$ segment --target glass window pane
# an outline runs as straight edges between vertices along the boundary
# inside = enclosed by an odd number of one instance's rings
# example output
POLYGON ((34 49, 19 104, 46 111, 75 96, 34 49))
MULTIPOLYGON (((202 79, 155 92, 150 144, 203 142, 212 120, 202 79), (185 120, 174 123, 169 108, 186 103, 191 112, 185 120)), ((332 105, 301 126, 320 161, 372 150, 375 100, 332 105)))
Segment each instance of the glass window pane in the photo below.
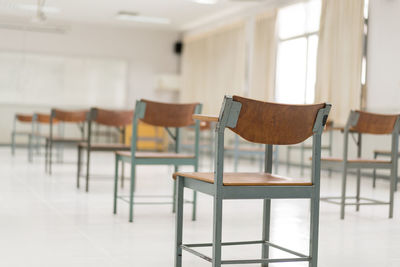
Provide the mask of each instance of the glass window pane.
POLYGON ((317 64, 317 59, 318 41, 318 37, 317 35, 313 35, 308 38, 308 56, 307 63, 308 61, 307 72, 307 77, 306 96, 305 103, 309 104, 314 103, 315 95, 316 72, 317 64))
POLYGON ((279 12, 279 38, 283 39, 303 34, 305 33, 306 17, 306 11, 304 2, 298 4, 292 5, 281 9, 279 12))
POLYGON ((306 23, 307 23, 306 31, 309 33, 311 32, 315 32, 319 30, 320 19, 321 9, 321 0, 312 0, 306 4, 307 19, 306 23))
POLYGON ((281 42, 279 46, 277 67, 276 88, 276 99, 278 102, 292 104, 304 104, 305 100, 306 74, 305 67, 306 69, 307 45, 307 38, 299 38, 297 39, 281 42))

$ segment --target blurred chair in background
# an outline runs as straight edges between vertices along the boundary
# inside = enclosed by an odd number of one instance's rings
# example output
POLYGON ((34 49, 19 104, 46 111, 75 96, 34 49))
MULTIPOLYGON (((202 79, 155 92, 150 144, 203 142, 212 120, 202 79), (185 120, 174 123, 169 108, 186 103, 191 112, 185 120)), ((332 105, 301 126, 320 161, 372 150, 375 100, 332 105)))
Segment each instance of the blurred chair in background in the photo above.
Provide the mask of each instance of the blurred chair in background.
MULTIPOLYGON (((135 112, 132 125, 132 132, 131 151, 127 152, 116 152, 115 170, 114 201, 114 215, 117 211, 117 198, 129 202, 129 221, 133 222, 133 210, 134 204, 172 204, 175 212, 175 193, 176 187, 174 182, 174 192, 171 198, 172 202, 158 202, 154 203, 148 202, 135 202, 136 165, 173 165, 176 172, 179 166, 186 165, 193 166, 196 172, 198 168, 199 142, 199 122, 195 123, 192 118, 192 114, 201 112, 201 104, 196 103, 186 104, 175 104, 155 102, 146 100, 141 100, 136 102, 135 112), (138 127, 139 121, 153 126, 164 127, 167 132, 175 143, 174 152, 137 152, 138 127), (120 161, 131 164, 131 171, 130 192, 129 196, 118 196, 118 178, 119 172, 118 167, 120 161), (179 152, 180 132, 183 127, 195 127, 195 131, 194 154, 184 154, 179 152)), ((193 201, 187 201, 193 204, 192 219, 195 220, 196 216, 196 204, 197 194, 193 191, 193 201)))

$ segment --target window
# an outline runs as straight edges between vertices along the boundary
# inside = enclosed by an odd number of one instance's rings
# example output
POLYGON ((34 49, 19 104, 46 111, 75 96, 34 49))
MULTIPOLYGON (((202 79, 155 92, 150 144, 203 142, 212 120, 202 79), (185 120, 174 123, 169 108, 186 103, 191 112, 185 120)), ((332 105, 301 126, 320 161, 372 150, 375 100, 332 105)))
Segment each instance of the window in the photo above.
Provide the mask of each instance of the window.
POLYGON ((368 31, 368 26, 369 6, 369 1, 367 0, 365 0, 364 5, 364 35, 363 33, 364 39, 364 44, 362 62, 362 73, 361 82, 364 87, 366 85, 367 65, 367 51, 368 31))
POLYGON ((278 27, 279 41, 277 61, 276 84, 276 101, 283 103, 296 104, 314 103, 316 75, 316 67, 318 43, 318 35, 320 19, 321 5, 321 0, 312 0, 306 2, 300 3, 283 8, 279 11, 278 18, 278 27))

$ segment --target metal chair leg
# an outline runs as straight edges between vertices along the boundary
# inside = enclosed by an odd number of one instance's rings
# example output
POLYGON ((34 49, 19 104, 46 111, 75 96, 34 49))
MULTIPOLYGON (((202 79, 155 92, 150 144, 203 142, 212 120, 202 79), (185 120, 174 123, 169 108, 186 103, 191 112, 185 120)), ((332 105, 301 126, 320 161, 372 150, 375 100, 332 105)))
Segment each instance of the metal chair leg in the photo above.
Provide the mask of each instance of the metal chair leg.
POLYGON ((33 137, 30 133, 28 136, 28 162, 30 162, 30 164, 33 160, 33 148, 32 141, 33 137))
POLYGON ((318 247, 319 225, 319 192, 314 192, 313 197, 312 197, 310 202, 311 206, 310 213, 310 237, 309 254, 311 258, 310 262, 309 263, 309 267, 317 267, 318 257, 318 247))
POLYGON ((397 178, 397 167, 392 167, 390 175, 390 190, 389 207, 389 218, 393 218, 393 212, 394 196, 395 188, 397 184, 396 182, 397 178))
POLYGON ((48 168, 48 172, 51 176, 52 172, 52 143, 53 143, 50 139, 49 144, 49 150, 48 167, 49 169, 48 168))
POLYGON ((359 202, 360 204, 360 192, 361 176, 361 170, 359 169, 357 169, 357 183, 356 200, 357 204, 356 207, 356 211, 359 211, 360 207, 359 202))
MULTIPOLYGON (((193 191, 193 200, 192 198, 193 203, 191 204, 193 204, 192 209, 192 221, 196 221, 197 215, 197 192, 195 191, 193 191)), ((194 168, 194 172, 198 172, 198 165, 195 165, 194 168)))
POLYGON ((49 144, 48 139, 46 139, 45 144, 45 173, 47 173, 48 169, 48 146, 49 144))
POLYGON ((216 195, 215 197, 214 195, 214 205, 213 226, 213 238, 212 259, 212 267, 220 267, 221 265, 221 258, 222 228, 222 213, 223 201, 221 197, 216 195))
POLYGON ((129 222, 132 222, 133 220, 133 212, 134 200, 135 182, 135 178, 136 166, 133 164, 131 164, 131 177, 130 192, 129 209, 129 222))
POLYGON ((11 140, 12 138, 11 143, 11 153, 13 157, 15 154, 15 145, 16 147, 15 140, 15 134, 14 131, 11 135, 11 140))
POLYGON ((177 267, 181 267, 182 265, 182 250, 181 245, 182 245, 183 223, 183 208, 184 194, 183 179, 185 179, 181 177, 177 177, 177 189, 176 202, 177 206, 176 211, 176 221, 175 228, 176 226, 175 241, 175 262, 174 266, 177 267))
POLYGON ((122 161, 121 164, 121 188, 124 188, 124 183, 125 177, 124 173, 125 175, 125 162, 122 161))
POLYGON ((342 186, 341 201, 341 205, 340 218, 343 219, 344 219, 345 215, 345 207, 346 193, 347 173, 347 169, 345 166, 343 170, 342 181, 342 186))
POLYGON ((87 154, 86 171, 86 192, 90 191, 89 190, 89 186, 90 166, 90 149, 88 146, 87 150, 87 154))
POLYGON ((81 166, 81 153, 82 151, 80 146, 78 146, 78 152, 77 169, 77 188, 80 188, 80 182, 81 166))
MULTIPOLYGON (((270 241, 270 224, 271 204, 271 199, 264 199, 263 204, 263 222, 262 237, 262 241, 270 241)), ((262 254, 262 259, 266 259, 269 258, 269 247, 266 243, 262 243, 262 251, 261 256, 262 254)), ((268 267, 268 263, 263 263, 265 264, 261 264, 262 267, 268 267)))
POLYGON ((193 203, 191 204, 193 204, 192 209, 192 221, 196 221, 197 215, 197 191, 193 191, 193 200, 192 198, 193 203))
MULTIPOLYGON (((373 169, 373 188, 377 187, 376 186, 376 169, 373 169)), ((378 158, 377 157, 377 153, 375 151, 374 155, 374 159, 378 158)))
MULTIPOLYGON (((175 213, 176 211, 176 188, 177 190, 176 183, 177 183, 175 179, 173 182, 173 199, 172 212, 175 213)), ((178 167, 176 164, 174 167, 174 172, 176 173, 178 171, 178 167)))
POLYGON ((113 213, 116 214, 117 212, 117 204, 118 188, 118 184, 119 166, 119 157, 120 156, 116 155, 115 160, 115 166, 114 183, 114 192, 113 209, 113 213))

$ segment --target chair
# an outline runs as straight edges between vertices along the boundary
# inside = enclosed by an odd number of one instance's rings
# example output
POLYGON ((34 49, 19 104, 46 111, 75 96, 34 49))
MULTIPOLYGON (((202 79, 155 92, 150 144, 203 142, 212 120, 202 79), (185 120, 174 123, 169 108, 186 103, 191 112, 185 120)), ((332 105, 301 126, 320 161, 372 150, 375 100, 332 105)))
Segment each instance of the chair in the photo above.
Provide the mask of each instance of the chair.
POLYGON ((287 105, 263 102, 236 96, 231 97, 226 96, 223 103, 219 117, 196 115, 195 119, 217 121, 216 136, 215 172, 206 173, 195 172, 191 173, 178 172, 173 175, 177 182, 176 241, 175 267, 182 267, 182 251, 184 250, 211 262, 213 267, 218 267, 224 264, 254 264, 259 263, 267 267, 269 263, 302 261, 307 262, 313 267, 317 266, 319 210, 321 136, 330 108, 330 104, 304 105, 287 105), (269 240, 270 232, 270 221, 271 199, 310 199, 311 207, 310 241, 309 256, 294 251, 277 245, 269 240), (256 241, 222 242, 222 211, 224 199, 263 199, 263 226, 261 239, 256 241), (213 215, 213 243, 193 244, 182 244, 183 205, 184 188, 189 188, 212 196, 214 200, 213 215), (265 170, 261 173, 224 173, 224 134, 226 127, 248 141, 255 143, 265 144, 265 170), (304 141, 311 136, 313 137, 313 155, 311 180, 289 178, 271 174, 272 164, 273 145, 285 145, 296 144, 304 141), (261 244, 262 259, 236 260, 221 260, 221 246, 240 245, 247 245, 250 244, 261 244), (280 249, 293 255, 294 257, 274 259, 269 259, 269 247, 280 249), (195 250, 194 248, 212 246, 212 258, 195 250))
MULTIPOLYGON (((133 222, 133 208, 134 204, 152 204, 148 202, 142 203, 138 202, 134 202, 134 198, 136 175, 136 165, 175 165, 175 171, 182 165, 189 165, 193 166, 196 172, 198 168, 199 142, 199 122, 195 123, 191 116, 195 113, 201 112, 201 104, 196 103, 186 104, 176 104, 162 103, 145 100, 136 101, 135 113, 133 119, 131 148, 131 152, 116 152, 115 171, 114 200, 114 215, 117 211, 117 198, 129 202, 129 221, 133 222), (138 138, 137 131, 139 121, 155 126, 164 127, 175 143, 175 152, 137 152, 136 142, 138 138), (118 196, 118 167, 120 161, 130 163, 131 169, 130 196, 118 196), (184 127, 195 127, 195 131, 194 154, 184 154, 179 152, 180 130, 184 127), (174 132, 168 128, 175 128, 174 132)), ((193 204, 192 219, 195 220, 196 216, 196 192, 193 192, 193 199, 190 204, 193 204)), ((175 207, 175 197, 172 198, 173 212, 175 207)), ((167 204, 165 203, 152 203, 155 204, 167 204)), ((174 185, 174 197, 176 187, 174 185)))
POLYGON ((83 110, 69 111, 57 109, 51 109, 50 126, 50 136, 46 137, 45 152, 45 171, 52 175, 52 151, 53 145, 68 145, 77 146, 81 142, 85 142, 85 126, 88 110, 83 110), (54 136, 54 131, 53 127, 56 119, 58 123, 69 123, 76 124, 80 131, 81 137, 69 137, 67 138, 63 136, 54 136))
POLYGON ((355 205, 358 212, 361 205, 389 205, 389 218, 393 218, 393 196, 395 188, 397 176, 398 142, 399 120, 399 115, 387 115, 377 114, 360 111, 351 111, 347 122, 344 131, 343 158, 322 158, 321 163, 323 168, 327 167, 331 169, 335 168, 342 170, 342 185, 340 197, 324 197, 320 200, 335 204, 341 205, 340 218, 344 220, 345 214, 345 206, 350 205, 355 205), (368 198, 360 197, 361 175, 360 169, 389 169, 391 179, 389 194, 389 202, 368 198), (391 155, 391 159, 387 160, 365 159, 361 158, 361 138, 362 134, 383 135, 392 135, 391 155), (348 170, 357 170, 357 181, 356 196, 348 197, 346 194, 347 174, 348 170), (357 158, 353 159, 348 158, 349 133, 359 135, 357 158), (355 202, 348 202, 349 199, 355 199, 355 202), (367 201, 361 204, 360 200, 367 201))
POLYGON ((11 135, 11 153, 13 157, 15 155, 16 143, 16 136, 25 136, 29 137, 30 134, 34 131, 34 127, 32 123, 33 117, 33 115, 23 114, 15 114, 14 119, 13 125, 13 129, 11 135), (17 123, 28 124, 28 123, 31 124, 31 130, 29 131, 17 131, 17 123))
POLYGON ((90 156, 91 152, 105 152, 126 151, 130 151, 130 146, 124 144, 125 136, 125 127, 132 123, 133 114, 133 110, 111 110, 96 108, 92 108, 88 115, 88 124, 87 141, 79 143, 77 148, 78 148, 77 176, 77 188, 81 187, 80 186, 80 181, 82 150, 86 150, 86 192, 90 191, 89 190, 90 160, 90 156), (118 143, 93 143, 92 136, 92 127, 94 123, 97 125, 101 125, 116 128, 122 136, 122 142, 118 143))

